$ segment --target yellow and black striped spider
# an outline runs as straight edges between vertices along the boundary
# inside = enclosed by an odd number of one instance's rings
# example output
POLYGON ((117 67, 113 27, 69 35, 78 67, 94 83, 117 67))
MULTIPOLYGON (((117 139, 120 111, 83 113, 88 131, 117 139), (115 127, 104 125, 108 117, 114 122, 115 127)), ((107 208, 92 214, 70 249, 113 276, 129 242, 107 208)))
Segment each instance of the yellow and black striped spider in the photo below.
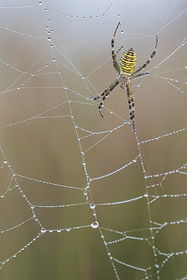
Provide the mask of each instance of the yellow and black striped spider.
MULTIPOLYGON (((102 102, 98 106, 100 114, 103 118, 103 114, 101 113, 101 109, 104 104, 104 100, 108 97, 112 90, 119 84, 122 89, 126 88, 127 92, 128 105, 129 109, 130 116, 130 120, 132 124, 133 130, 134 131, 136 130, 135 126, 134 117, 135 113, 134 108, 134 102, 133 93, 131 87, 130 80, 145 75, 149 75, 148 71, 144 73, 138 73, 147 66, 153 57, 156 53, 156 50, 158 42, 158 37, 156 34, 156 42, 154 50, 151 55, 149 59, 140 67, 135 71, 133 72, 136 62, 136 55, 132 47, 129 50, 125 51, 121 57, 119 64, 118 64, 114 48, 114 42, 116 33, 120 24, 120 22, 119 22, 114 32, 114 34, 111 41, 113 65, 115 69, 119 75, 117 79, 107 88, 104 91, 101 95, 94 98, 93 100, 98 100, 96 99, 102 98, 102 102)), ((117 53, 121 50, 122 46, 118 51, 117 53)))

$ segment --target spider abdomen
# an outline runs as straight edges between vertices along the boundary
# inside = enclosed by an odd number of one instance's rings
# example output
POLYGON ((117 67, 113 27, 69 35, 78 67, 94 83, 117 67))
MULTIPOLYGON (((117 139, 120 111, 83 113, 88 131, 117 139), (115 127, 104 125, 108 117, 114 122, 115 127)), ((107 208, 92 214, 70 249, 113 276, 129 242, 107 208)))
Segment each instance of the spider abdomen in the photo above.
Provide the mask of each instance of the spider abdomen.
POLYGON ((122 76, 129 76, 133 71, 135 67, 136 63, 136 55, 133 49, 134 48, 130 48, 130 49, 124 52, 121 58, 120 63, 120 72, 122 76))

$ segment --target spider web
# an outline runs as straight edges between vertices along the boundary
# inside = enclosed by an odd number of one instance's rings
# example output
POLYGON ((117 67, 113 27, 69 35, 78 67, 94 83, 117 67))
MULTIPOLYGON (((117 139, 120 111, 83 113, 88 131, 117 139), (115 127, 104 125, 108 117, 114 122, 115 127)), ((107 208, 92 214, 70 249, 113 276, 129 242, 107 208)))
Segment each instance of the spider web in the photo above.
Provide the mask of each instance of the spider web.
POLYGON ((186 132, 187 128, 186 117, 186 25, 186 1, 95 1, 87 3, 83 1, 29 1, 9 1, 0 2, 1 19, 0 24, 1 39, 0 72, 1 83, 0 96, 0 162, 1 168, 0 207, 1 211, 0 230, 1 249, 0 258, 0 269, 1 279, 178 279, 187 279, 186 263, 187 259, 187 244, 186 179, 187 171, 186 132), (93 102, 92 97, 100 94, 116 77, 116 72, 112 66, 110 42, 115 28, 120 20, 121 25, 115 39, 116 50, 123 46, 118 56, 127 48, 133 47, 137 55, 137 66, 142 65, 150 55, 154 47, 155 34, 158 34, 158 46, 157 53, 146 70, 151 74, 132 81, 136 112, 135 116, 136 132, 132 131, 125 91, 117 87, 106 101, 102 111, 104 115, 103 120, 98 113, 98 102, 93 102))

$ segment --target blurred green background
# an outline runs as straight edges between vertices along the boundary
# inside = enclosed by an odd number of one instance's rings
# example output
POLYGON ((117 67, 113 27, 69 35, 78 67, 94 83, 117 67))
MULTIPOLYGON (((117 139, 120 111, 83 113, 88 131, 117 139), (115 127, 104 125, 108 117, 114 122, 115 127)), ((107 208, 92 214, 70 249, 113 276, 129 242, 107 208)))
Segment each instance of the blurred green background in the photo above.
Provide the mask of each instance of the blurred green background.
POLYGON ((4 156, 0 155, 1 162, 0 193, 4 194, 0 199, 0 262, 12 258, 0 269, 0 280, 47 279, 117 279, 101 235, 101 230, 106 242, 114 241, 127 236, 123 241, 108 244, 111 256, 123 263, 114 262, 119 279, 149 279, 185 279, 187 258, 186 223, 187 212, 186 199, 186 176, 184 167, 183 174, 175 171, 185 165, 187 156, 186 140, 186 46, 180 45, 186 37, 186 1, 145 1, 63 1, 16 1, 0 1, 0 32, 1 36, 0 49, 0 143, 8 162, 3 164, 4 156), (129 120, 129 115, 125 91, 118 87, 106 101, 103 109, 104 119, 99 116, 97 104, 91 101, 91 97, 100 94, 117 77, 111 61, 111 38, 119 20, 121 25, 115 41, 116 50, 123 45, 123 49, 133 47, 137 55, 137 66, 142 65, 154 49, 155 39, 154 35, 158 33, 159 40, 157 53, 146 70, 152 74, 142 79, 137 79, 132 82, 132 88, 135 95, 137 136, 140 142, 172 132, 172 135, 140 144, 141 154, 148 175, 165 173, 174 170, 173 174, 145 180, 143 174, 140 158, 128 167, 102 179, 92 181, 86 195, 84 193, 87 182, 81 151, 85 152, 86 169, 90 178, 96 178, 115 171, 132 161, 139 155, 137 140, 130 125, 123 125, 124 120, 129 120), (155 275, 153 248, 149 227, 159 227, 165 223, 169 223, 160 230, 153 229, 154 243, 158 256, 157 263, 161 264, 158 275, 155 275), (94 212, 90 207, 91 201, 96 204, 95 210, 100 228, 94 229, 90 226, 95 220, 94 212), (131 200, 147 193, 159 197, 148 205, 146 198, 131 200), (42 226, 50 231, 33 241, 40 231, 42 226), (32 210, 29 203, 35 205, 34 211, 39 223, 32 219, 32 210), (117 205, 106 205, 106 203, 130 200, 129 202, 117 205), (73 205, 77 205, 69 207, 54 207, 60 205, 73 205), (170 257, 165 254, 182 252, 170 257), (147 269, 147 274, 137 268, 147 269), (17 254, 21 247, 25 249, 17 254), (33 240, 29 247, 24 247, 33 240), (53 206, 48 208, 36 206, 53 206), (63 229, 54 233, 55 229, 63 229), (18 174, 13 178, 12 173, 18 174), (113 129, 112 133, 105 137, 113 129))

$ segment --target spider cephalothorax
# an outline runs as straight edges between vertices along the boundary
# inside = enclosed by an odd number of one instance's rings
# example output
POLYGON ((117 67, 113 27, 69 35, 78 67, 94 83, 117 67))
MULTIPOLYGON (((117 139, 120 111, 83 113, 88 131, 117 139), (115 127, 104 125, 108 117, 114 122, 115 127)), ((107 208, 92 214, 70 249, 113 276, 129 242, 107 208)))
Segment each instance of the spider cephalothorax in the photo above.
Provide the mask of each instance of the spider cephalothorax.
POLYGON ((104 101, 108 96, 113 89, 114 89, 119 83, 121 88, 125 89, 126 87, 128 103, 130 118, 133 127, 133 131, 136 131, 135 127, 134 116, 135 115, 134 108, 134 102, 133 93, 131 87, 130 80, 144 75, 148 75, 149 73, 148 72, 144 73, 138 73, 147 66, 153 57, 156 53, 156 50, 158 42, 158 37, 156 34, 156 41, 155 48, 150 57, 143 65, 136 70, 134 72, 134 70, 136 63, 136 55, 133 49, 134 48, 131 48, 123 53, 120 60, 119 64, 118 64, 114 48, 114 42, 116 33, 118 28, 120 24, 120 22, 119 22, 114 32, 111 43, 112 49, 112 53, 113 65, 119 76, 118 77, 109 87, 105 89, 103 93, 99 96, 95 97, 94 100, 96 100, 100 98, 102 98, 102 102, 98 106, 100 114, 103 118, 103 114, 101 113, 101 109, 104 104, 104 101))

